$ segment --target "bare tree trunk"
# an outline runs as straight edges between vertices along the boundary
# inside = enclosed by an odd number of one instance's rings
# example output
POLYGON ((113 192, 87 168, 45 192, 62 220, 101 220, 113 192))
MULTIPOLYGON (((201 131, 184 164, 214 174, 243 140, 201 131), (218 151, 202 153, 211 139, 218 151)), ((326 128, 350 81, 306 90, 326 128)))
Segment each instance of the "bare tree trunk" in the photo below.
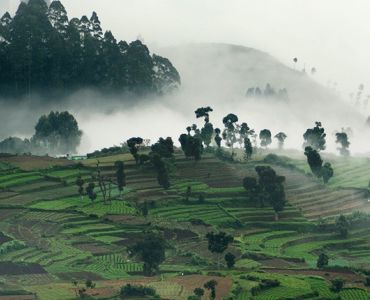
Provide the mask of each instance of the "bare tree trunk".
POLYGON ((112 201, 111 198, 111 188, 112 184, 110 180, 109 185, 109 201, 111 202, 112 201))

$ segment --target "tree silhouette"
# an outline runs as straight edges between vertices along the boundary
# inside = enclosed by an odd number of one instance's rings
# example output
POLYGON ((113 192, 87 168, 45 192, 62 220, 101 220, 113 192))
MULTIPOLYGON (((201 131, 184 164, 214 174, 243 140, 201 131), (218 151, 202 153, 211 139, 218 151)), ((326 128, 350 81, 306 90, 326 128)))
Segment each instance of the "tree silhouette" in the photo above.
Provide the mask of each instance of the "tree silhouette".
POLYGON ((321 174, 323 178, 324 183, 327 184, 331 177, 332 178, 334 174, 334 171, 330 163, 326 162, 323 166, 321 170, 321 174))
POLYGON ((153 275, 158 271, 160 263, 162 263, 165 259, 165 253, 166 243, 162 237, 153 233, 146 233, 142 240, 138 241, 135 245, 129 248, 130 255, 134 255, 139 257, 144 263, 144 273, 149 276, 153 275))
POLYGON ((249 138, 247 137, 245 137, 244 140, 244 147, 245 157, 247 160, 251 159, 253 152, 253 147, 251 142, 249 138))
POLYGON ((343 132, 337 132, 336 135, 336 143, 341 145, 341 147, 339 148, 337 148, 342 156, 349 156, 350 153, 348 149, 350 144, 350 143, 348 140, 348 136, 346 132, 342 131, 343 132))
POLYGON ((217 129, 216 127, 215 132, 216 135, 214 139, 218 148, 222 147, 221 146, 221 143, 222 139, 220 135, 221 133, 221 131, 218 127, 217 129))
POLYGON ((211 233, 207 233, 206 237, 208 241, 208 250, 213 253, 216 253, 218 257, 218 267, 220 263, 220 255, 227 249, 229 244, 233 242, 233 238, 231 235, 227 235, 225 232, 221 232, 217 233, 209 232, 211 233))
POLYGON ((86 188, 86 193, 89 198, 92 202, 97 198, 97 194, 94 192, 95 184, 92 182, 90 182, 86 188))
POLYGON ((267 148, 272 142, 271 135, 271 131, 267 129, 264 129, 260 131, 259 137, 261 141, 261 146, 267 148))
POLYGON ((231 148, 232 152, 232 158, 234 155, 234 145, 237 141, 237 129, 236 124, 238 121, 238 117, 234 114, 231 113, 229 114, 223 118, 223 123, 225 127, 225 128, 222 134, 223 138, 226 142, 226 145, 231 148))
POLYGON ((228 252, 225 256, 225 260, 227 264, 227 266, 229 269, 233 267, 235 264, 235 255, 229 252, 229 254, 228 252))
POLYGON ((317 267, 319 268, 323 268, 323 267, 328 265, 329 259, 329 258, 325 253, 321 253, 318 258, 317 263, 317 267))
POLYGON ((257 166, 255 169, 259 177, 258 180, 258 186, 259 196, 263 202, 265 198, 272 206, 275 212, 275 220, 277 221, 279 218, 279 212, 283 211, 286 204, 285 192, 283 183, 285 182, 285 177, 277 175, 275 171, 269 166, 257 166))
POLYGON ((116 172, 116 176, 117 184, 120 195, 121 199, 122 197, 122 193, 126 184, 126 176, 124 168, 124 164, 123 161, 117 161, 115 162, 116 172))
POLYGON ((309 146, 305 148, 305 152, 304 153, 307 158, 307 161, 313 174, 319 178, 322 176, 321 171, 323 163, 323 162, 320 155, 316 150, 309 146))
POLYGON ((31 140, 33 144, 45 149, 54 154, 65 154, 71 152, 75 152, 80 143, 82 132, 79 128, 76 120, 73 115, 66 111, 61 113, 52 111, 47 115, 40 117, 35 127, 35 133, 31 140))
POLYGON ((280 132, 274 136, 278 141, 278 146, 280 150, 283 149, 285 140, 287 137, 287 136, 284 132, 280 132))
POLYGON ((209 290, 210 290, 211 294, 210 295, 210 299, 214 300, 216 297, 216 287, 218 283, 215 280, 211 280, 209 281, 204 284, 204 288, 205 288, 209 290))
POLYGON ((133 137, 128 140, 127 141, 127 145, 129 148, 130 153, 132 154, 137 164, 139 163, 139 158, 138 151, 141 144, 142 146, 143 140, 143 139, 139 137, 133 137))
POLYGON ((78 191, 82 201, 83 201, 84 190, 84 186, 85 182, 82 178, 81 175, 79 175, 76 180, 76 184, 78 187, 78 191))
POLYGON ((339 236, 343 238, 347 238, 349 229, 349 223, 347 219, 344 215, 340 215, 336 221, 335 225, 336 229, 337 233, 338 231, 339 236))
POLYGON ((310 129, 307 129, 303 136, 305 141, 303 145, 304 148, 308 146, 312 147, 313 149, 318 151, 323 150, 325 150, 326 146, 325 147, 326 141, 326 137, 325 130, 322 126, 321 122, 315 122, 315 127, 310 129))

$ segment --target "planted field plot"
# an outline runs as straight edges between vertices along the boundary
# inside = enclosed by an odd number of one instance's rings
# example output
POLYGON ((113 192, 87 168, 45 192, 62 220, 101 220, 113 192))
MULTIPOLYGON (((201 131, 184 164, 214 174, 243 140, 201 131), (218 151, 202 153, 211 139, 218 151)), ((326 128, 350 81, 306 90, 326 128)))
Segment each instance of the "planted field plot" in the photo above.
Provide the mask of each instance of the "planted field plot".
POLYGON ((158 218, 170 220, 175 220, 181 222, 185 222, 193 220, 201 220, 207 224, 220 225, 230 223, 235 223, 236 220, 224 209, 217 205, 200 204, 198 205, 178 205, 174 206, 155 209, 150 210, 150 214, 155 217, 158 218))
POLYGON ((311 267, 315 267, 319 253, 325 252, 329 254, 329 265, 334 266, 359 267, 366 268, 370 266, 368 258, 369 254, 364 250, 360 250, 356 251, 356 249, 368 249, 370 234, 368 229, 357 230, 352 231, 347 239, 343 239, 332 233, 300 233, 295 231, 273 230, 259 233, 244 235, 237 238, 239 247, 242 253, 245 253, 247 257, 256 257, 263 261, 267 257, 282 258, 289 261, 293 259, 297 262, 301 260, 307 265, 311 267), (356 253, 363 254, 356 257, 356 253), (343 254, 343 249, 346 249, 343 254))
POLYGON ((0 182, 0 189, 4 189, 14 187, 39 181, 43 180, 43 177, 39 174, 36 173, 34 174, 20 173, 23 175, 19 176, 13 177, 6 179, 0 182))
POLYGON ((97 202, 91 203, 85 206, 77 208, 77 211, 80 211, 88 215, 96 215, 100 217, 101 216, 109 214, 112 215, 116 214, 119 215, 132 215, 138 212, 136 210, 129 202, 118 200, 114 200, 106 203, 102 202, 97 202))
POLYGON ((282 274, 275 272, 271 274, 266 271, 266 273, 260 272, 261 273, 253 272, 246 275, 239 276, 238 281, 238 286, 246 292, 240 292, 236 299, 271 299, 275 300, 284 299, 319 299, 336 300, 340 295, 340 299, 368 299, 369 295, 366 290, 358 288, 344 288, 340 293, 335 293, 331 291, 327 281, 320 277, 316 276, 298 276, 282 274), (262 281, 262 283, 268 281, 272 282, 270 286, 258 287, 262 281), (253 293, 250 293, 251 289, 255 289, 253 293), (276 281, 274 286, 272 281, 276 281))
POLYGON ((237 176, 235 176, 235 171, 232 166, 212 156, 207 155, 202 158, 202 160, 197 162, 186 160, 183 156, 179 156, 176 161, 177 173, 178 178, 184 178, 192 180, 198 182, 202 182, 206 184, 211 187, 240 187, 242 183, 241 179, 237 176))
MULTIPOLYGON (((273 209, 269 207, 261 208, 248 207, 242 208, 227 208, 227 211, 233 215, 239 220, 245 224, 251 224, 256 222, 273 221, 275 220, 275 214, 273 209)), ((300 211, 293 207, 289 206, 284 209, 284 211, 279 214, 279 219, 281 220, 302 221, 306 221, 306 219, 302 217, 300 211)))
POLYGON ((74 164, 74 162, 61 158, 59 159, 46 156, 40 156, 20 155, 16 155, 12 156, 4 156, 0 157, 0 162, 10 164, 23 170, 34 170, 50 168, 57 166, 69 166, 74 164))
POLYGON ((63 210, 88 205, 92 202, 86 197, 83 198, 85 199, 81 199, 81 197, 69 197, 60 199, 56 200, 42 201, 36 203, 29 206, 31 209, 46 210, 63 210))
POLYGON ((313 179, 299 172, 280 167, 274 166, 274 169, 280 174, 286 177, 286 192, 288 200, 290 203, 300 208, 305 216, 311 219, 339 214, 340 213, 350 213, 356 211, 370 212, 370 204, 368 201, 367 195, 364 191, 356 189, 334 189, 327 187, 313 179))
MULTIPOLYGON (((0 205, 15 206, 23 206, 34 203, 41 200, 47 200, 60 199, 61 197, 65 197, 74 196, 78 194, 76 188, 73 186, 63 186, 59 184, 55 185, 53 182, 51 185, 49 181, 41 181, 43 182, 37 183, 37 187, 30 190, 30 191, 24 190, 17 193, 14 193, 7 197, 6 196, 2 197, 1 196, 3 192, 0 190, 0 205), (42 189, 39 187, 42 186, 42 189)), ((23 187, 22 185, 18 187, 23 187)))
POLYGON ((100 275, 106 277, 104 278, 113 279, 125 278, 129 277, 129 274, 142 273, 143 271, 143 264, 141 263, 131 262, 130 260, 126 259, 120 254, 107 254, 103 255, 95 256, 92 262, 91 262, 86 266, 86 270, 100 275))

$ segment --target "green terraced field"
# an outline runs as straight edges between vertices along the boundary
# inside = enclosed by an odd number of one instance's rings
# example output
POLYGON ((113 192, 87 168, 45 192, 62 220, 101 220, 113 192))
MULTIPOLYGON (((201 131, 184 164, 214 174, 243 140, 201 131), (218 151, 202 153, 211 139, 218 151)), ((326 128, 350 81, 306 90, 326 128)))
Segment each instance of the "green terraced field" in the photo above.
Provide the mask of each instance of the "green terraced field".
MULTIPOLYGON (((84 162, 90 169, 59 168, 26 172, 18 170, 4 171, 0 175, 0 185, 8 185, 10 191, 0 191, 0 201, 2 205, 17 206, 18 210, 0 220, 0 228, 15 241, 13 246, 8 246, 12 241, 0 245, 0 263, 8 261, 18 264, 36 264, 44 268, 46 274, 25 274, 20 277, 28 291, 37 292, 41 299, 48 299, 47 292, 52 287, 54 299, 73 296, 71 282, 75 275, 83 281, 91 274, 107 281, 96 281, 99 287, 113 280, 142 279, 143 263, 136 257, 129 257, 127 249, 148 230, 163 232, 170 246, 166 252, 167 259, 160 267, 162 279, 150 283, 162 296, 172 299, 185 300, 199 284, 199 280, 183 283, 181 273, 191 274, 196 273, 207 278, 207 273, 220 272, 227 276, 217 280, 234 279, 228 286, 226 295, 230 295, 232 288, 239 288, 234 299, 278 299, 303 297, 335 299, 336 295, 331 291, 328 283, 321 277, 300 276, 299 271, 294 275, 284 275, 266 272, 268 261, 290 271, 300 267, 316 270, 317 253, 324 251, 329 254, 329 266, 370 267, 368 250, 370 235, 366 225, 351 229, 348 239, 341 239, 332 231, 322 232, 318 229, 316 220, 321 214, 333 216, 338 209, 350 203, 355 207, 362 207, 362 197, 359 191, 336 189, 336 185, 346 184, 354 178, 342 178, 328 187, 296 170, 275 166, 278 173, 287 177, 286 192, 289 203, 279 215, 279 221, 275 221, 273 209, 269 206, 261 208, 251 201, 241 183, 244 176, 253 174, 258 161, 236 164, 225 163, 209 155, 195 165, 180 154, 175 154, 176 166, 171 174, 172 187, 166 191, 157 185, 155 172, 145 167, 136 167, 130 155, 102 158, 101 163, 105 175, 115 178, 113 163, 119 157, 123 157, 127 164, 127 184, 121 199, 116 186, 112 186, 112 200, 104 202, 98 185, 95 190, 98 196, 94 203, 85 195, 82 200, 78 194, 75 179, 81 174, 88 182, 95 163, 93 159, 84 162), (205 239, 206 232, 224 230, 234 236, 235 241, 228 251, 236 254, 235 268, 226 269, 221 255, 221 270, 217 268, 218 257, 209 253, 205 239), (239 278, 245 274, 261 279, 278 279, 280 286, 259 291, 252 298, 251 289, 258 285, 258 281, 239 278), (140 206, 145 200, 148 204, 148 217, 142 216, 140 206), (189 185, 192 191, 189 201, 185 201, 185 194, 189 185), (199 202, 199 194, 204 195, 204 203, 199 202)), ((366 299, 368 292, 355 280, 339 293, 342 299, 366 299)), ((345 169, 348 162, 343 162, 343 170, 352 176, 353 171, 345 169)), ((0 282, 10 280, 0 274, 0 282)), ((305 168, 304 164, 296 164, 300 168, 305 168)))

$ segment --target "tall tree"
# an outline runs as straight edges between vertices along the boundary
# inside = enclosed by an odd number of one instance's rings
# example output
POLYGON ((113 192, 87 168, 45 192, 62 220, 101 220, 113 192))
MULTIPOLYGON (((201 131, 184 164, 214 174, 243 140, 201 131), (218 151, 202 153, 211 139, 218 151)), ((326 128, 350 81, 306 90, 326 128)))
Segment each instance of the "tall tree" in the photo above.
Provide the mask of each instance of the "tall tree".
POLYGON ((116 172, 116 176, 117 184, 120 195, 121 199, 122 197, 122 193, 126 184, 126 176, 124 166, 124 162, 122 161, 117 161, 115 162, 116 172))
POLYGON ((226 145, 231 148, 232 152, 232 158, 234 155, 234 145, 237 141, 237 127, 236 123, 238 122, 238 117, 234 114, 231 113, 229 114, 223 118, 223 123, 225 127, 223 132, 222 134, 223 138, 226 142, 226 145))
POLYGON ((244 140, 244 147, 245 157, 247 160, 251 159, 253 152, 253 147, 251 142, 249 138, 247 137, 245 137, 244 140))
POLYGON ((221 143, 222 139, 220 135, 221 134, 221 130, 218 128, 215 129, 215 134, 216 134, 214 139, 216 144, 218 148, 221 148, 221 143))
POLYGON ((129 44, 123 41, 118 42, 109 30, 103 35, 100 20, 94 11, 90 19, 86 16, 69 20, 66 10, 60 1, 52 1, 49 8, 44 0, 21 1, 13 20, 9 14, 3 16, 0 26, 0 68, 3 72, 0 76, 0 96, 21 96, 35 93, 47 96, 57 96, 72 92, 80 88, 92 88, 104 91, 129 91, 137 93, 153 92, 163 94, 176 89, 182 82, 176 69, 168 59, 155 55, 151 55, 147 47, 139 41, 135 41, 129 44))
POLYGON ((257 166, 255 169, 259 177, 258 182, 258 188, 260 192, 260 197, 267 200, 272 206, 275 212, 275 220, 277 221, 279 218, 279 212, 283 211, 286 204, 285 191, 283 183, 285 182, 285 177, 277 175, 275 171, 269 166, 257 166))
POLYGON ((90 182, 86 188, 86 193, 89 198, 92 202, 97 198, 97 194, 94 192, 95 186, 96 185, 92 182, 90 182))
POLYGON ((134 255, 139 257, 144 263, 144 273, 149 276, 153 275, 159 270, 159 266, 165 259, 165 252, 166 244, 162 236, 152 233, 146 233, 142 240, 138 241, 135 245, 129 248, 130 255, 134 255))
POLYGON ((78 187, 78 192, 80 196, 82 201, 83 201, 84 190, 84 186, 85 182, 82 178, 80 174, 76 180, 76 184, 78 187))
POLYGON ((161 156, 156 153, 151 156, 152 165, 153 164, 157 172, 157 180, 160 186, 161 186, 165 189, 169 189, 170 187, 169 175, 168 168, 165 162, 161 156))
POLYGON ((347 219, 344 215, 340 215, 336 221, 335 225, 336 229, 337 233, 338 231, 339 236, 343 238, 347 238, 349 229, 349 223, 347 219))

